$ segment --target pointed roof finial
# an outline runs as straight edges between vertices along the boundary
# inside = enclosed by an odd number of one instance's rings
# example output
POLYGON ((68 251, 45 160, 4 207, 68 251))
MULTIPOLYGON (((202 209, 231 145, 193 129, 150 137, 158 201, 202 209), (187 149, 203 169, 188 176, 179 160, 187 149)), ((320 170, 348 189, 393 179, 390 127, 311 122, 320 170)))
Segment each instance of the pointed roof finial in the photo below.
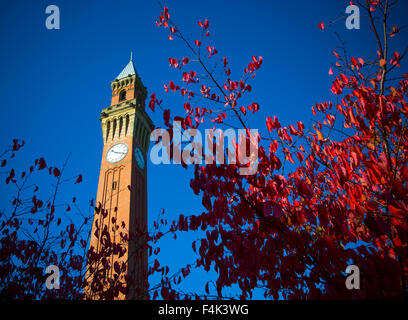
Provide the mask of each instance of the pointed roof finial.
POLYGON ((137 73, 132 60, 133 56, 133 52, 131 50, 130 60, 129 62, 121 72, 115 79, 115 80, 119 80, 123 78, 127 77, 131 75, 137 75, 137 73))

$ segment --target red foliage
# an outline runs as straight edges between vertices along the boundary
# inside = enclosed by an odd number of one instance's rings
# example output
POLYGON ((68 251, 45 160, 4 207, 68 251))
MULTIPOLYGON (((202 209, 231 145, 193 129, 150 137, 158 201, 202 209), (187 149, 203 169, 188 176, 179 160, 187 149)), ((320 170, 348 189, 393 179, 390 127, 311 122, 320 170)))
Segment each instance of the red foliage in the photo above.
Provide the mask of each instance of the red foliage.
MULTIPOLYGON (((331 102, 318 103, 311 109, 316 122, 306 133, 303 123, 282 127, 276 116, 266 118, 267 133, 261 137, 258 153, 259 166, 255 175, 243 176, 239 174, 239 165, 197 165, 191 184, 194 194, 201 194, 206 212, 196 216, 181 216, 174 224, 179 231, 202 229, 207 233, 198 246, 193 241, 192 248, 198 255, 196 264, 207 270, 214 268, 218 275, 216 289, 218 297, 222 297, 222 288, 237 284, 242 291, 240 298, 251 297, 254 288, 264 288, 265 297, 294 299, 347 298, 407 298, 408 262, 408 130, 406 126, 408 114, 408 74, 403 75, 395 85, 385 88, 384 84, 388 69, 382 53, 378 71, 372 78, 364 73, 367 65, 362 58, 353 58, 345 62, 346 57, 333 51, 336 58, 341 59, 343 66, 337 61, 336 66, 339 70, 330 90, 342 101, 334 106, 331 102), (348 290, 345 285, 345 270, 350 263, 360 267, 361 281, 360 290, 348 290), (294 165, 285 167, 286 159, 294 165)), ((210 121, 220 124, 236 119, 246 129, 249 121, 247 109, 256 112, 261 107, 256 103, 235 109, 245 92, 251 92, 248 81, 262 65, 262 58, 253 56, 239 81, 232 80, 226 57, 221 60, 227 79, 215 78, 209 61, 215 50, 213 45, 205 40, 209 56, 205 56, 192 45, 188 45, 200 67, 194 74, 206 74, 207 78, 195 79, 202 82, 199 88, 194 89, 195 82, 189 81, 189 73, 183 74, 183 79, 195 94, 184 109, 196 119, 197 127, 205 122, 204 116, 210 116, 210 121), (220 99, 213 100, 216 108, 206 106, 205 113, 195 112, 201 99, 210 97, 211 88, 220 99), (219 101, 223 104, 224 110, 218 106, 219 101)), ((402 54, 395 52, 390 60, 390 67, 400 67, 402 54)), ((378 2, 371 1, 368 10, 371 19, 378 2)), ((165 125, 170 128, 170 110, 164 112, 165 125)), ((200 28, 207 29, 210 24, 199 22, 200 28)), ((211 291, 207 282, 204 288, 208 297, 211 291)), ((204 41, 202 37, 194 42, 198 47, 204 41)), ((189 43, 178 29, 177 36, 189 43)), ((161 14, 160 21, 171 23, 161 14)), ((317 26, 324 31, 324 22, 317 26)), ((167 297, 169 293, 164 290, 161 294, 167 297)), ((330 68, 329 74, 335 74, 334 70, 330 68)), ((393 36, 398 32, 395 26, 393 36)))

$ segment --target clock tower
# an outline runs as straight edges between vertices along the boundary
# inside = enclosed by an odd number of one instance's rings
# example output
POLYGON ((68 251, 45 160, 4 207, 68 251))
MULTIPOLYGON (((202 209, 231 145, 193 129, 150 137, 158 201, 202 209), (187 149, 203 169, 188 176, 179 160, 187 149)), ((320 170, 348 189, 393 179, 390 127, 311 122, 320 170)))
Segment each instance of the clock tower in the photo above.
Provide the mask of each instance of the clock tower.
MULTIPOLYGON (((100 119, 102 127, 103 148, 99 180, 95 205, 96 207, 91 236, 90 246, 92 253, 101 254, 105 243, 103 238, 108 231, 110 241, 121 246, 122 253, 115 252, 107 257, 105 261, 100 263, 111 267, 103 275, 104 287, 110 286, 109 282, 120 272, 119 280, 127 284, 128 289, 126 293, 120 292, 117 299, 144 299, 147 281, 145 276, 147 269, 147 250, 145 246, 144 235, 147 231, 147 177, 146 158, 153 124, 145 110, 145 102, 147 95, 147 91, 136 71, 131 57, 130 61, 115 79, 111 82, 112 94, 110 106, 101 110, 100 119)), ((88 286, 85 291, 89 298, 98 299, 101 297, 91 293, 92 280, 100 267, 94 265, 92 271, 88 265, 88 286)))

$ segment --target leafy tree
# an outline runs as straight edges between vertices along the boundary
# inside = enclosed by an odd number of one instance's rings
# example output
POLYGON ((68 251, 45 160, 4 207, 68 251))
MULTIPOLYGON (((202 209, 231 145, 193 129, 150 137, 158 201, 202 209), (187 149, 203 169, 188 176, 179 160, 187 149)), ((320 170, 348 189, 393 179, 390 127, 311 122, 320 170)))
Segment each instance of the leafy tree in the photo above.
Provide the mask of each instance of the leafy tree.
MULTIPOLYGON (((121 259, 130 244, 136 244, 134 252, 136 256, 142 254, 148 249, 153 257, 159 252, 156 244, 167 232, 161 232, 166 223, 162 211, 157 218, 161 221, 154 222, 155 228, 149 233, 144 228, 136 235, 132 235, 124 222, 112 220, 108 225, 108 211, 99 204, 95 207, 91 199, 88 212, 83 212, 75 197, 66 202, 66 193, 60 196, 65 184, 78 184, 82 182, 82 174, 67 178, 63 178, 68 159, 61 169, 49 165, 44 158, 38 158, 25 170, 19 171, 13 168, 6 170, 4 182, 7 189, 11 189, 13 195, 9 202, 11 206, 0 211, 0 299, 112 299, 123 298, 131 290, 133 298, 147 298, 149 294, 148 284, 142 282, 142 286, 126 275, 127 267, 127 260, 121 259), (98 249, 88 243, 94 214, 102 217, 101 224, 95 231, 98 235, 96 244, 98 249), (47 270, 51 266, 57 267, 58 273, 54 270, 47 270), (113 237, 117 232, 118 238, 113 237), (49 280, 50 287, 46 287, 49 280)), ((11 146, 0 155, 0 166, 7 169, 11 158, 24 146, 24 142, 16 139, 11 146)), ((153 267, 139 277, 146 282, 148 275, 164 270, 156 261, 153 267)), ((160 287, 159 283, 154 288, 160 287)))
MULTIPOLYGON (((235 142, 236 151, 244 144, 259 144, 257 170, 255 175, 240 175, 240 167, 249 165, 244 163, 224 165, 214 163, 203 165, 197 164, 190 185, 196 195, 200 195, 206 211, 200 215, 180 216, 176 226, 179 232, 202 229, 206 236, 191 245, 198 255, 196 266, 208 271, 213 268, 217 273, 217 281, 204 284, 208 298, 215 289, 218 298, 223 298, 223 289, 233 285, 239 285, 241 299, 250 298, 256 288, 264 290, 265 298, 305 299, 368 298, 406 299, 408 270, 407 239, 408 206, 407 125, 408 106, 407 101, 408 75, 399 72, 408 47, 404 48, 402 53, 391 51, 391 41, 398 37, 399 28, 390 23, 390 13, 398 2, 369 0, 358 4, 367 14, 377 45, 377 56, 365 59, 348 56, 345 46, 333 52, 337 60, 334 71, 330 68, 330 74, 336 73, 331 89, 336 101, 317 103, 312 109, 314 125, 307 130, 301 120, 283 128, 275 115, 267 116, 264 131, 255 137, 249 132, 251 116, 261 108, 258 103, 244 104, 240 101, 251 92, 250 82, 262 64, 262 57, 253 56, 241 75, 234 78, 226 57, 220 57, 216 48, 210 41, 210 21, 198 21, 200 37, 187 38, 170 17, 169 9, 164 6, 156 25, 169 31, 169 40, 177 39, 184 43, 189 51, 187 57, 169 58, 170 66, 182 71, 182 82, 171 81, 164 86, 167 92, 180 94, 185 100, 183 114, 176 110, 166 109, 162 101, 152 94, 149 105, 153 111, 158 108, 162 111, 165 127, 170 133, 171 141, 161 140, 171 159, 183 146, 173 138, 175 128, 171 120, 179 122, 183 130, 201 128, 207 124, 223 128, 231 127, 248 129, 242 143, 235 142), (345 285, 347 265, 359 266, 361 282, 359 290, 348 290, 345 285)), ((178 291, 170 286, 161 292, 163 298, 177 297, 178 291)), ((210 145, 220 146, 220 141, 208 141, 210 145)), ((182 163, 185 167, 189 160, 183 159, 182 163)), ((317 26, 324 30, 324 22, 317 26)))
MULTIPOLYGON (((55 167, 48 166, 44 158, 39 158, 25 171, 19 172, 13 168, 10 169, 4 183, 14 189, 15 193, 10 202, 11 206, 8 212, 5 208, 0 214, 0 244, 0 299, 52 299, 56 298, 73 299, 81 298, 83 283, 82 271, 85 260, 87 236, 83 234, 89 218, 82 213, 74 198, 68 203, 57 203, 57 196, 61 185, 65 183, 80 183, 82 179, 82 174, 69 179, 63 179, 63 174, 65 167, 61 170, 55 167), (59 285, 60 289, 46 290, 47 266, 57 266, 60 272, 59 285), (40 186, 33 182, 33 177, 40 173, 50 174, 52 188, 50 193, 41 194, 40 186), (75 224, 70 213, 71 208, 75 208, 77 212, 83 219, 81 223, 75 224)), ((13 158, 17 152, 24 146, 24 141, 14 140, 12 145, 1 155, 1 166, 7 168, 9 158, 13 158)))

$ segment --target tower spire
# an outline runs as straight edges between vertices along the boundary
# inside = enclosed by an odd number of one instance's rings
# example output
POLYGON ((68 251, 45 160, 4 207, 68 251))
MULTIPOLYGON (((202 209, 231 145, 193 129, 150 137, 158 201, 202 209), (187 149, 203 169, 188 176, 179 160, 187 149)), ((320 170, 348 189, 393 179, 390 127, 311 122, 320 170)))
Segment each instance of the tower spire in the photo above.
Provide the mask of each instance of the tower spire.
POLYGON ((128 76, 137 74, 137 73, 132 60, 133 58, 133 54, 132 50, 130 56, 130 60, 128 63, 118 76, 114 79, 117 80, 119 80, 128 76))

